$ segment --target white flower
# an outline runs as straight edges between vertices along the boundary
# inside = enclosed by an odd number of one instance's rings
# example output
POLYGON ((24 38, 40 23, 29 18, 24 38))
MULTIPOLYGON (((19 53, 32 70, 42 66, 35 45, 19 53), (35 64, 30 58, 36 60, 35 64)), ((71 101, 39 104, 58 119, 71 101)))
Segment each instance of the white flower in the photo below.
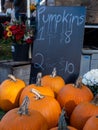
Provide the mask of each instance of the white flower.
POLYGON ((83 75, 82 82, 84 84, 90 86, 98 85, 98 69, 93 69, 89 71, 83 75))
POLYGON ((86 86, 87 85, 87 81, 84 77, 82 80, 82 84, 83 82, 86 86))

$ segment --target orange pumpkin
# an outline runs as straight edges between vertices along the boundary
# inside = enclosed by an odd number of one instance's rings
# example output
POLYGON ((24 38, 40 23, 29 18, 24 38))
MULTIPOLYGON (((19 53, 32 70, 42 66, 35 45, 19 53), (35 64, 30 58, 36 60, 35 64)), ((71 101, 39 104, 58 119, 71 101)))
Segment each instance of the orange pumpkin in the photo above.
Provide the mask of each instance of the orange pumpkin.
POLYGON ((19 102, 19 104, 21 104, 25 96, 28 96, 30 99, 30 97, 34 97, 35 95, 35 94, 31 92, 32 87, 33 88, 39 91, 40 93, 41 94, 50 96, 54 97, 54 93, 51 88, 46 87, 41 85, 41 80, 42 74, 40 73, 37 74, 37 79, 36 84, 31 84, 24 88, 24 89, 21 94, 19 102))
POLYGON ((33 110, 29 110, 28 107, 28 99, 30 98, 26 97, 25 98, 25 99, 23 103, 20 107, 21 108, 15 108, 11 110, 8 111, 3 117, 0 123, 0 130, 48 130, 48 127, 46 119, 42 116, 40 112, 33 110))
MULTIPOLYGON (((64 130, 77 130, 77 129, 71 126, 67 126, 67 128, 64 128, 64 130)), ((55 128, 51 128, 50 130, 59 130, 58 127, 53 127, 55 128)), ((62 130, 63 130, 63 129, 59 129, 62 130)))
POLYGON ((60 90, 58 94, 57 99, 63 109, 64 106, 67 113, 69 117, 70 116, 75 107, 80 103, 84 101, 91 101, 93 98, 93 94, 90 89, 82 84, 81 83, 81 78, 77 79, 77 80, 76 84, 67 84, 60 90))
POLYGON ((98 130, 98 116, 97 116, 93 115, 95 116, 90 117, 86 122, 83 128, 83 130, 98 130))
POLYGON ((59 77, 56 73, 56 68, 54 68, 52 74, 51 75, 47 75, 43 76, 41 81, 43 86, 45 86, 49 87, 54 91, 55 95, 56 97, 58 93, 61 88, 64 87, 65 83, 64 79, 60 76, 59 77))
POLYGON ((63 109, 61 114, 59 118, 58 125, 59 126, 49 129, 52 130, 77 130, 77 129, 71 126, 68 126, 65 118, 66 118, 66 113, 64 109, 63 109))
POLYGON ((48 123, 49 127, 50 128, 55 127, 57 125, 58 121, 61 111, 60 105, 59 104, 56 99, 50 96, 41 95, 36 89, 32 89, 32 91, 35 95, 36 96, 35 99, 31 97, 30 98, 29 109, 36 110, 40 112, 46 119, 48 123))
POLYGON ((73 111, 70 118, 70 124, 74 127, 80 130, 82 130, 86 122, 90 117, 94 115, 98 115, 98 95, 96 95, 96 96, 92 102, 83 102, 77 105, 73 111))
POLYGON ((9 75, 9 78, 11 79, 7 79, 2 82, 0 86, 0 108, 5 111, 7 111, 14 108, 19 106, 19 101, 20 95, 22 91, 26 85, 24 81, 20 79, 16 78, 12 75, 9 75))

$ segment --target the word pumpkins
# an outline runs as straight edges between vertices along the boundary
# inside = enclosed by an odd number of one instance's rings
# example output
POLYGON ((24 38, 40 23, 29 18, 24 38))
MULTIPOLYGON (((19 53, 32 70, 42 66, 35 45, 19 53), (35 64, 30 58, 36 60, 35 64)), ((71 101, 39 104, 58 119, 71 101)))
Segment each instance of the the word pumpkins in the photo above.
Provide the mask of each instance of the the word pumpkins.
POLYGON ((76 84, 67 84, 60 90, 58 94, 57 99, 63 109, 64 106, 68 115, 69 116, 70 116, 75 107, 80 103, 84 101, 91 101, 93 98, 93 94, 90 89, 81 83, 81 78, 79 77, 76 82, 76 84))
POLYGON ((19 106, 19 100, 21 92, 26 85, 24 81, 20 79, 16 78, 12 75, 8 75, 9 79, 7 79, 2 82, 0 86, 0 108, 5 111, 7 111, 19 106))
POLYGON ((27 95, 23 101, 22 105, 18 108, 13 108, 15 109, 10 110, 5 114, 1 120, 0 125, 0 130, 48 130, 48 125, 46 119, 42 116, 40 112, 34 110, 30 110, 28 109, 29 97, 28 99, 27 95))

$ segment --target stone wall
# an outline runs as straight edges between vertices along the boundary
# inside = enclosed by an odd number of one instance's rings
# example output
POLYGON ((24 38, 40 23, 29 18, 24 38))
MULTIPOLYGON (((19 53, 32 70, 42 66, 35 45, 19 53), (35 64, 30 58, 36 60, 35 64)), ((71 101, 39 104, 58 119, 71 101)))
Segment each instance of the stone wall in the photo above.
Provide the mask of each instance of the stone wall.
POLYGON ((98 0, 55 0, 56 2, 56 6, 62 6, 60 5, 65 6, 85 6, 87 10, 86 13, 87 11, 86 16, 86 22, 89 23, 97 23, 98 25, 98 0))

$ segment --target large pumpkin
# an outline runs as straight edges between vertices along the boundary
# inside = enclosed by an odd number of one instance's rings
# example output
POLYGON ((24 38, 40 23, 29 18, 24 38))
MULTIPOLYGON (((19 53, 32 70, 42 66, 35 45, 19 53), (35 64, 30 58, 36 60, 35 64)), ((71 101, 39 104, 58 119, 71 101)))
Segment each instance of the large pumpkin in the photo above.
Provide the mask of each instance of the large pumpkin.
POLYGON ((59 77, 56 73, 58 72, 56 72, 56 68, 54 68, 52 74, 51 75, 47 75, 43 76, 41 81, 43 86, 45 86, 49 87, 54 91, 55 95, 56 97, 58 93, 61 88, 64 87, 65 83, 64 79, 60 76, 59 77))
POLYGON ((89 102, 83 102, 77 105, 73 111, 70 118, 70 124, 74 127, 75 127, 80 130, 82 130, 86 122, 90 117, 94 115, 98 115, 98 96, 97 94, 93 101, 89 102))
POLYGON ((25 97, 26 101, 25 99, 23 103, 20 107, 21 108, 15 108, 11 110, 8 111, 3 117, 0 123, 0 130, 48 130, 48 127, 46 119, 42 116, 40 112, 33 110, 29 110, 28 107, 28 97, 25 97))
POLYGON ((19 106, 19 101, 20 95, 23 89, 26 85, 24 81, 20 79, 16 78, 12 75, 9 75, 9 79, 4 80, 1 84, 0 87, 0 108, 5 111, 7 111, 14 108, 19 106))
POLYGON ((98 116, 94 115, 95 116, 90 117, 86 122, 83 128, 83 130, 98 130, 98 116))
POLYGON ((48 123, 49 127, 50 128, 55 127, 57 125, 58 121, 61 111, 60 105, 59 105, 58 101, 54 98, 50 96, 41 95, 36 89, 32 89, 32 91, 35 95, 35 98, 30 97, 29 109, 31 109, 39 111, 46 119, 48 123))
POLYGON ((82 84, 81 83, 81 78, 77 79, 77 80, 76 84, 67 84, 60 90, 58 94, 57 99, 63 109, 64 106, 67 113, 69 117, 70 116, 75 107, 80 103, 84 101, 91 101, 93 98, 93 94, 90 89, 82 84))
POLYGON ((38 73, 37 75, 37 79, 36 84, 31 84, 24 88, 24 89, 21 94, 19 102, 19 104, 21 104, 25 96, 32 97, 32 99, 35 95, 35 94, 31 92, 32 87, 33 88, 39 91, 40 93, 41 94, 50 96, 55 97, 54 94, 53 90, 51 88, 43 86, 41 84, 42 73, 38 73))

